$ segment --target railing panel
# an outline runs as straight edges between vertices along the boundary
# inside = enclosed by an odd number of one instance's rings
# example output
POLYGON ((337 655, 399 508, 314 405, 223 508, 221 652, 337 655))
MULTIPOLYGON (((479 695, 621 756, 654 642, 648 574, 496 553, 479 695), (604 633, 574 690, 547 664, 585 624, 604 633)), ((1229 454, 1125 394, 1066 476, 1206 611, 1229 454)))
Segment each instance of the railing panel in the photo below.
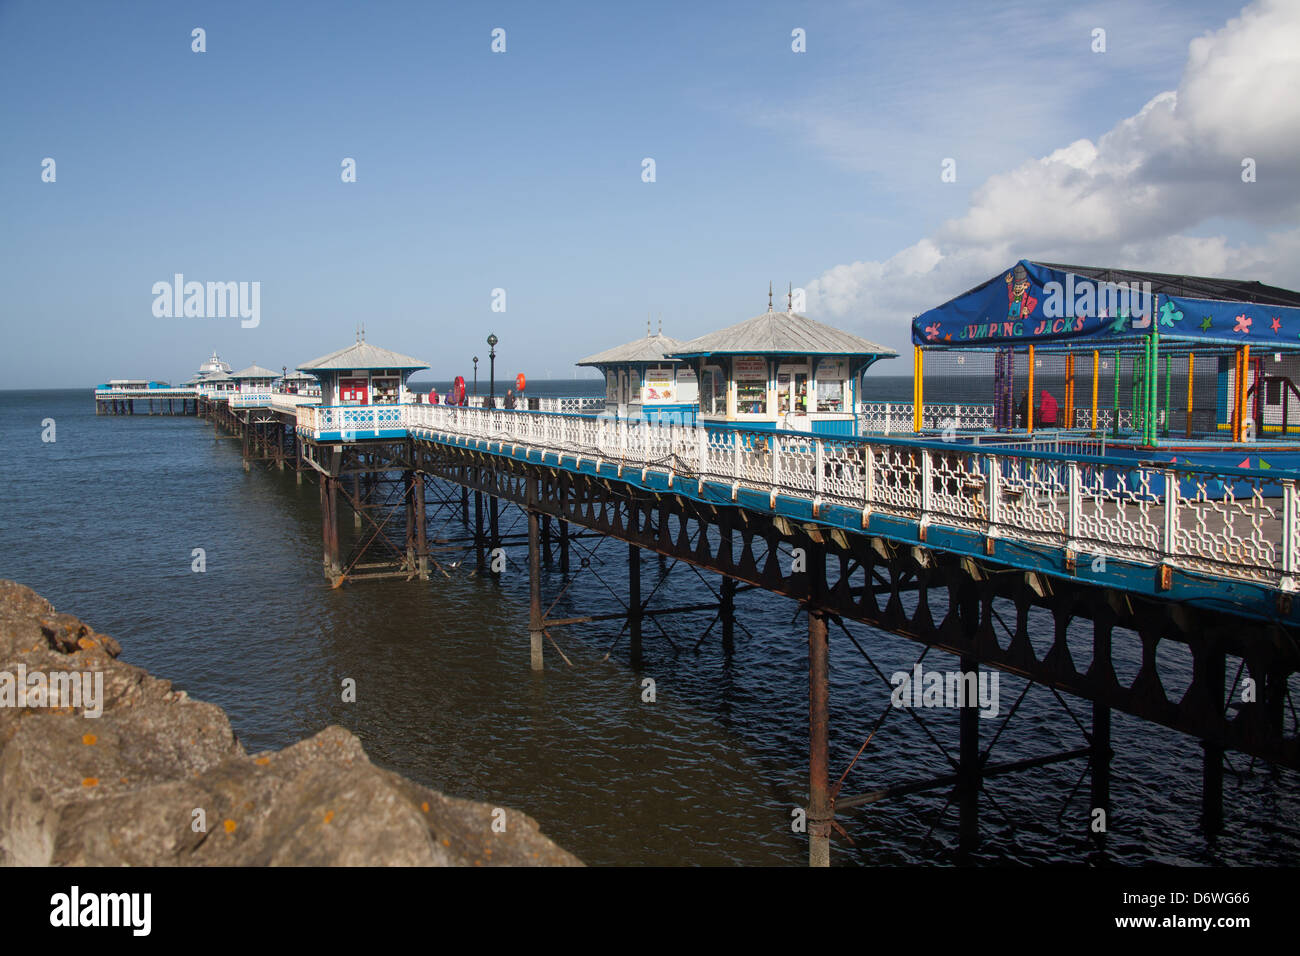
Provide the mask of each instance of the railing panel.
POLYGON ((594 458, 681 477, 709 479, 760 491, 938 523, 1032 543, 1079 549, 1081 561, 1098 554, 1146 563, 1165 562, 1219 576, 1266 582, 1294 589, 1300 565, 1298 478, 1290 472, 1218 472, 1172 465, 1151 467, 1087 457, 1086 451, 1105 451, 1104 439, 1061 433, 1038 436, 1005 436, 989 444, 914 442, 884 438, 873 441, 821 437, 800 433, 716 429, 548 413, 409 405, 401 406, 298 407, 298 428, 308 434, 404 427, 418 436, 440 434, 494 441, 569 457, 594 458))

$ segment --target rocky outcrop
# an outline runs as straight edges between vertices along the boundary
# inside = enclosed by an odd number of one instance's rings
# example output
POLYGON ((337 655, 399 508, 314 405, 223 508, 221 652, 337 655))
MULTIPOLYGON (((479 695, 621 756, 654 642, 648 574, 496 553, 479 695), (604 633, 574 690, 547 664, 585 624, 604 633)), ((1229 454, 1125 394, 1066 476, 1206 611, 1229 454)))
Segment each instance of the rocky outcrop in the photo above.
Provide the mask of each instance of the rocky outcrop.
POLYGON ((53 607, 28 587, 0 580, 0 865, 579 865, 579 861, 541 834, 535 821, 520 812, 442 795, 371 764, 355 735, 334 725, 280 751, 249 755, 239 743, 223 710, 173 689, 170 683, 120 660, 118 642, 53 607), (87 699, 78 706, 49 706, 72 698, 13 697, 18 674, 84 675, 84 688, 102 682, 101 717, 86 718, 87 699))

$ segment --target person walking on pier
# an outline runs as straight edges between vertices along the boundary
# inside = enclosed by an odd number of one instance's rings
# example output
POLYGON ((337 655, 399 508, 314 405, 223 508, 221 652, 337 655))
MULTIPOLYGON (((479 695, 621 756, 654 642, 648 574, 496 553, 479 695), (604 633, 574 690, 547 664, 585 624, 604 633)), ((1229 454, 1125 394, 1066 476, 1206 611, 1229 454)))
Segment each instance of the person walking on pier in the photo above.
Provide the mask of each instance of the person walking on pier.
POLYGON ((1040 421, 1043 426, 1054 426, 1057 424, 1058 404, 1054 398, 1044 389, 1041 394, 1041 399, 1039 413, 1039 417, 1040 421))
POLYGON ((506 409, 514 409, 516 406, 516 399, 512 390, 508 389, 503 402, 503 407, 506 409))

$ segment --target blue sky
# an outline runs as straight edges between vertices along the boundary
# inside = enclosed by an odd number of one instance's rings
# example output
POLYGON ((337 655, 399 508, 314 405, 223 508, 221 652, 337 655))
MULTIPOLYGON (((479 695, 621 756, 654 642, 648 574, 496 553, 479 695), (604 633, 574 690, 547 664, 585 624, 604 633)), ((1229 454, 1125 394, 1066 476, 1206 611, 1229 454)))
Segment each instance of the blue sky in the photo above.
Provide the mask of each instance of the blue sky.
MULTIPOLYGON (((973 285, 962 271, 927 273, 896 302, 861 284, 831 294, 827 274, 842 264, 883 263, 929 236, 955 262, 948 223, 967 215, 988 181, 1084 138, 1094 142, 1186 75, 1189 43, 1238 15, 1241 3, 1004 4, 991 14, 944 3, 605 4, 51 3, 0 1, 0 263, 3 387, 86 387, 111 377, 186 378, 214 348, 233 365, 292 366, 347 344, 362 321, 369 341, 425 359, 438 379, 464 373, 495 330, 502 376, 571 377, 575 359, 644 333, 648 313, 673 336, 687 339, 762 311, 768 281, 817 289, 807 313, 898 348, 907 342, 907 316, 973 285), (261 324, 248 330, 231 318, 155 318, 151 287, 180 271, 188 280, 261 282, 261 324), (942 158, 957 158, 958 182, 939 182, 942 158), (357 183, 340 182, 342 158, 356 158, 357 183), (1107 29, 1107 53, 1090 50, 1093 27, 1107 29), (491 30, 506 29, 507 52, 491 53, 491 30), (807 53, 791 52, 791 30, 806 30, 807 53), (506 289, 507 312, 491 312, 492 289, 506 289), (192 28, 206 30, 206 53, 191 52, 192 28), (656 182, 641 182, 642 158, 656 159, 656 182), (41 182, 43 158, 56 160, 57 182, 41 182)), ((1202 228, 1233 243, 1258 240, 1270 223, 1207 207, 1202 228)))

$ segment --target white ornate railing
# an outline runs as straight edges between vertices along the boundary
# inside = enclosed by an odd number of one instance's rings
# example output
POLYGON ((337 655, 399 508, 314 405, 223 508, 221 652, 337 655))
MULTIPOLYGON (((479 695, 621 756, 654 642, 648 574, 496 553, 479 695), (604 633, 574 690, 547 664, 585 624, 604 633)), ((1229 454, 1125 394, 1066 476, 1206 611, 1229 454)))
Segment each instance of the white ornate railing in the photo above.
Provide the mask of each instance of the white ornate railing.
POLYGON ((369 437, 381 431, 405 430, 404 410, 418 408, 445 408, 443 406, 388 405, 336 406, 305 405, 297 407, 297 431, 316 440, 338 434, 342 440, 369 437))
MULTIPOLYGON (((1254 581, 1294 591, 1300 565, 1299 474, 1069 457, 1046 452, 882 438, 870 441, 494 410, 408 405, 399 410, 410 435, 418 438, 468 441, 482 447, 534 449, 568 459, 595 460, 666 475, 673 481, 712 482, 763 493, 774 504, 778 495, 812 501, 814 513, 829 504, 860 512, 864 527, 872 515, 886 515, 969 530, 990 537, 1068 548, 1080 563, 1108 557, 1148 564, 1166 564, 1219 577, 1254 581)), ((337 409, 300 409, 318 415, 337 409)))
POLYGON ((268 407, 271 403, 273 393, 269 390, 243 391, 230 394, 229 403, 231 408, 268 407))
POLYGON ((192 398, 199 394, 197 389, 192 387, 167 387, 165 388, 95 388, 95 396, 99 399, 122 398, 192 398))
MULTIPOLYGON (((992 404, 928 403, 922 405, 922 429, 992 429, 994 408, 992 404)), ((913 402, 863 402, 858 405, 858 435, 906 433, 913 433, 913 402)))
MULTIPOLYGON (((537 411, 553 413, 578 414, 601 411, 605 405, 605 398, 585 396, 583 397, 540 397, 536 399, 538 403, 537 411)), ((484 408, 487 396, 468 396, 468 407, 484 408)), ((527 396, 518 396, 516 410, 524 410, 531 404, 532 398, 527 396)), ((504 396, 498 393, 494 399, 496 408, 501 409, 504 396)))

